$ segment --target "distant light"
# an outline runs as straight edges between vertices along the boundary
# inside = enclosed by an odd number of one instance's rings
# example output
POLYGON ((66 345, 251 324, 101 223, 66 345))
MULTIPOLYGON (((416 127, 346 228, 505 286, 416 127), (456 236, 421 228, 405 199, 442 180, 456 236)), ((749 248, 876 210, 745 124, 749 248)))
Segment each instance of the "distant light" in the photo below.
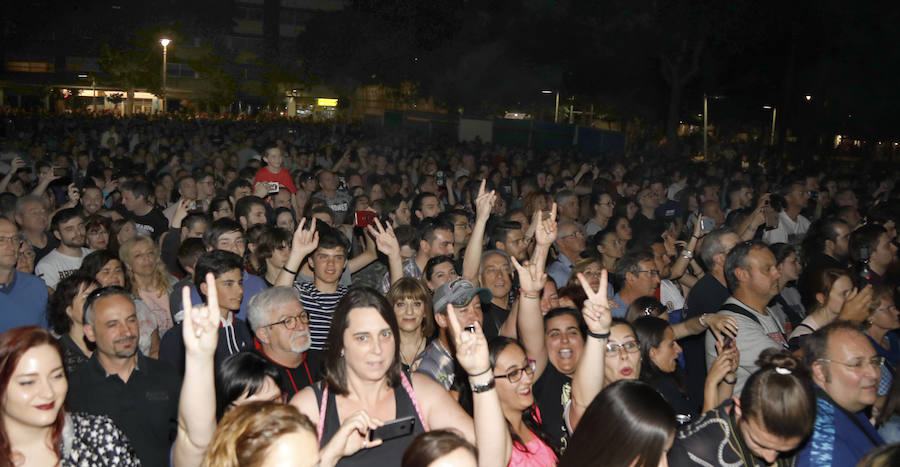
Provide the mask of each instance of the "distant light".
POLYGON ((771 110, 772 108, 772 106, 768 105, 764 105, 763 108, 765 110, 771 110))
POLYGON ((78 74, 78 78, 87 78, 88 76, 87 74, 81 73, 82 74, 78 74))
POLYGON ((167 38, 161 38, 159 42, 163 47, 167 47, 171 42, 171 40, 167 38))
POLYGON ((317 106, 324 107, 336 107, 338 103, 338 99, 334 98, 317 98, 317 106))
POLYGON ((804 96, 806 100, 806 101, 810 101, 812 99, 812 95, 806 95, 804 96))
POLYGON ((699 117, 702 117, 703 116, 702 113, 700 113, 696 115, 699 117))
POLYGON ((554 92, 550 90, 541 90, 541 93, 544 94, 551 94, 554 92))

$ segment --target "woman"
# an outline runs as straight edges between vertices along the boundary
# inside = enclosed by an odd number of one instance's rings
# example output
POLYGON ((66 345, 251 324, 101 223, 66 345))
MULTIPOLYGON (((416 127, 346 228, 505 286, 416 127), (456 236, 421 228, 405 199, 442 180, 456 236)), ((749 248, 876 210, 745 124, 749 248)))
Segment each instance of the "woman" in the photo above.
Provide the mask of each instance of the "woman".
POLYGON ((392 306, 398 322, 400 343, 399 348, 399 354, 404 371, 415 371, 424 355, 425 349, 434 335, 435 327, 433 312, 433 300, 430 294, 421 281, 410 277, 404 277, 392 284, 386 296, 387 300, 392 306))
POLYGON ((223 218, 233 218, 233 208, 231 203, 227 197, 220 196, 212 199, 210 203, 208 212, 214 221, 223 218))
POLYGON ((417 436, 407 449, 402 458, 402 467, 423 467, 436 466, 459 467, 477 467, 477 450, 473 445, 456 433, 445 430, 434 430, 417 436))
POLYGON ((776 259, 776 267, 780 274, 778 281, 779 294, 774 297, 770 304, 770 308, 774 311, 775 315, 783 324, 785 331, 789 334, 806 316, 806 311, 802 303, 802 299, 798 290, 793 284, 799 279, 802 271, 802 266, 796 250, 793 246, 785 243, 776 243, 769 246, 776 259))
POLYGON ((560 463, 560 467, 574 466, 601 465, 613 467, 652 467, 665 465, 667 453, 672 446, 676 425, 675 413, 658 392, 647 384, 636 381, 620 381, 607 387, 593 400, 582 418, 580 429, 576 430, 560 463))
POLYGON ((63 349, 63 358, 67 373, 71 373, 78 366, 90 358, 95 346, 84 339, 83 325, 84 305, 89 294, 100 286, 91 276, 75 274, 60 281, 48 303, 48 322, 53 332, 60 336, 59 341, 63 349))
MULTIPOLYGON (((91 253, 83 259, 79 273, 92 278, 98 282, 100 287, 116 286, 131 290, 131 286, 125 274, 123 265, 116 254, 109 250, 100 250, 91 253)), ((157 317, 151 312, 149 307, 141 299, 132 297, 134 302, 139 326, 139 347, 142 353, 153 358, 157 358, 160 341, 157 317)))
POLYGON ((136 228, 133 222, 127 219, 117 219, 111 223, 110 244, 108 249, 118 250, 119 247, 128 241, 136 237, 137 233, 136 228))
POLYGON ((685 387, 686 374, 678 363, 678 358, 682 351, 676 340, 674 331, 667 321, 657 317, 646 316, 636 319, 633 324, 639 343, 643 368, 639 378, 658 390, 675 411, 681 424, 694 419, 702 413, 713 409, 732 396, 736 376, 734 374, 739 362, 739 355, 736 347, 732 345, 727 349, 720 349, 719 354, 708 372, 704 389, 704 399, 700 401, 690 400, 685 387))
POLYGON ((102 250, 110 248, 110 238, 111 224, 108 218, 98 215, 94 215, 88 219, 85 226, 86 234, 86 247, 93 250, 102 250))
POLYGON ((0 465, 60 465, 64 466, 99 465, 135 466, 140 464, 124 434, 105 416, 65 412, 64 405, 68 387, 62 359, 62 349, 49 332, 34 325, 12 329, 0 334, 0 400, 2 404, 2 423, 0 427, 0 465))
POLYGON ((32 274, 34 273, 36 254, 31 244, 27 241, 23 241, 19 244, 16 263, 16 270, 23 273, 32 274))
POLYGON ((268 360, 254 353, 246 352, 241 352, 227 357, 216 370, 215 380, 217 411, 217 419, 220 420, 227 411, 234 407, 255 401, 266 401, 283 402, 281 392, 277 383, 278 371, 268 360))
MULTIPOLYGON (((616 224, 608 224, 607 228, 599 232, 593 237, 592 242, 595 247, 596 253, 601 260, 603 268, 609 271, 614 271, 616 263, 619 259, 625 255, 625 247, 627 240, 621 238, 617 232, 616 224)), ((621 224, 623 220, 619 220, 618 223, 621 224)), ((623 222, 627 223, 627 219, 623 222)))
POLYGON ((855 296, 856 292, 853 286, 852 280, 847 271, 841 269, 827 268, 813 272, 805 283, 802 295, 803 305, 809 313, 793 331, 789 336, 789 345, 792 350, 796 350, 802 347, 803 342, 809 334, 835 320, 839 315, 846 300, 855 296))
POLYGON ((459 277, 455 267, 453 257, 448 255, 440 255, 429 259, 423 271, 423 279, 429 290, 432 292, 438 289, 442 285, 459 277))
POLYGON ((668 458, 669 465, 674 467, 704 465, 770 465, 787 466, 794 465, 793 452, 809 435, 813 428, 816 417, 816 395, 806 368, 798 358, 783 350, 777 349, 768 349, 761 354, 757 364, 759 369, 748 378, 739 399, 728 402, 704 414, 688 427, 678 432, 668 458), (763 445, 759 440, 766 440, 763 445))
MULTIPOLYGON (((324 445, 335 436, 353 414, 360 412, 371 420, 386 421, 410 415, 416 421, 411 434, 386 441, 379 446, 364 450, 351 458, 344 459, 340 465, 398 465, 403 452, 415 436, 431 428, 453 428, 461 431, 468 441, 475 439, 472 420, 442 387, 427 376, 417 373, 407 376, 402 371, 399 359, 399 331, 395 314, 387 300, 372 289, 356 288, 349 291, 337 305, 327 340, 325 363, 325 382, 303 389, 292 398, 291 403, 311 419, 319 420, 319 445, 324 445)), ((491 463, 502 457, 504 447, 495 441, 487 441, 483 446, 479 459, 491 463)), ((350 441, 359 442, 368 434, 366 430, 355 431, 350 441)), ((457 352, 457 361, 465 367, 468 354, 457 352)), ((482 400, 489 404, 490 399, 475 397, 475 409, 477 414, 482 400)), ((479 431, 479 437, 490 431, 487 427, 499 421, 488 419, 488 425, 479 431)), ((460 338, 469 339, 468 334, 457 338, 457 350, 461 349, 460 338)), ((489 398, 494 391, 487 389, 482 395, 489 398)), ((480 384, 484 381, 472 376, 473 384, 480 384)))
POLYGON ((273 217, 275 220, 275 226, 282 229, 292 232, 296 229, 296 219, 292 210, 286 207, 281 207, 274 210, 273 217))
POLYGON ((632 325, 623 319, 613 318, 610 330, 610 335, 606 346, 603 388, 615 382, 626 379, 637 380, 641 372, 642 364, 639 344, 632 325))
POLYGON ((279 228, 268 228, 259 236, 256 248, 255 255, 260 264, 260 268, 257 272, 259 276, 263 278, 268 287, 272 287, 278 275, 284 266, 290 254, 292 238, 292 232, 279 228))
POLYGON ((157 320, 160 337, 161 339, 167 330, 174 326, 173 318, 169 308, 169 295, 174 280, 167 272, 156 243, 149 237, 143 236, 137 236, 120 247, 119 256, 126 267, 126 273, 131 284, 131 292, 149 306, 150 310, 157 320))
POLYGON ((895 333, 890 331, 900 328, 900 318, 898 318, 898 310, 894 303, 892 288, 886 284, 878 284, 873 287, 873 294, 871 303, 869 307, 869 315, 863 324, 863 329, 878 354, 886 358, 881 373, 881 380, 879 386, 879 395, 885 395, 892 384, 900 356, 900 340, 895 333))

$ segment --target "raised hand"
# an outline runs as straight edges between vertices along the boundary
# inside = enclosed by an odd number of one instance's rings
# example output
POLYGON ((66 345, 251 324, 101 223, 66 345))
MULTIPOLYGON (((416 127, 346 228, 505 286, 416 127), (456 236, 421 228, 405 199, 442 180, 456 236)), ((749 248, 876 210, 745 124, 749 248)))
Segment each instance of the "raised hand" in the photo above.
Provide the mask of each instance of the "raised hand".
POLYGON ((366 228, 375 240, 378 250, 389 257, 395 256, 399 257, 400 251, 400 247, 399 242, 389 222, 383 225, 378 218, 374 218, 374 224, 369 224, 366 228))
POLYGON ((182 299, 184 318, 182 324, 182 332, 186 355, 206 355, 212 358, 218 343, 218 330, 220 322, 219 306, 214 275, 210 272, 206 276, 208 304, 204 305, 193 306, 190 297, 190 288, 186 285, 182 291, 182 299))
POLYGON ((20 157, 16 157, 11 161, 10 166, 11 166, 10 171, 13 173, 25 167, 26 165, 25 161, 20 157))
POLYGON ((737 321, 733 317, 711 313, 712 314, 707 314, 705 320, 708 325, 709 330, 713 333, 717 341, 722 341, 724 336, 728 336, 733 338, 737 337, 738 327, 737 321))
POLYGON ((317 248, 319 239, 318 233, 316 230, 316 225, 317 219, 313 217, 311 221, 308 229, 304 229, 306 218, 301 219, 294 233, 292 241, 292 249, 291 251, 292 257, 295 253, 302 258, 306 256, 317 248))
POLYGON ((487 342, 482 330, 480 323, 474 321, 470 327, 463 329, 460 323, 455 310, 452 304, 447 304, 447 315, 453 332, 453 336, 456 350, 456 360, 465 371, 471 376, 479 375, 491 370, 487 342))
POLYGON ((80 199, 80 192, 74 183, 70 183, 67 188, 68 201, 68 205, 73 207, 77 205, 80 199))
POLYGON ((717 383, 722 381, 727 375, 733 372, 737 369, 739 362, 739 353, 735 345, 731 345, 726 349, 722 347, 722 341, 716 341, 716 348, 718 352, 718 356, 714 361, 708 373, 708 377, 717 383))
POLYGON ((257 182, 254 186, 253 191, 253 195, 261 198, 265 198, 268 194, 268 182, 257 182))
POLYGON ((582 308, 582 314, 588 328, 592 333, 601 334, 605 334, 609 332, 612 319, 611 312, 607 295, 608 273, 606 269, 601 271, 600 282, 598 291, 593 290, 588 281, 582 273, 578 273, 577 277, 587 297, 582 308))
POLYGON ((547 274, 537 269, 537 265, 529 261, 525 261, 524 264, 520 264, 513 256, 511 260, 518 273, 520 287, 523 293, 534 294, 540 294, 542 291, 547 278, 547 274))
POLYGON ((873 289, 871 285, 867 285, 861 290, 853 289, 848 295, 844 302, 839 315, 839 319, 859 323, 863 322, 869 316, 869 309, 872 299, 873 293, 873 289))
POLYGON ((542 211, 536 210, 533 216, 532 222, 535 226, 535 237, 537 246, 548 246, 556 240, 557 236, 557 224, 556 220, 557 216, 557 204, 553 202, 549 217, 544 220, 542 211))
POLYGON ((483 179, 479 188, 478 194, 475 201, 476 209, 476 218, 487 219, 490 215, 497 198, 494 189, 487 193, 486 188, 486 180, 483 179))

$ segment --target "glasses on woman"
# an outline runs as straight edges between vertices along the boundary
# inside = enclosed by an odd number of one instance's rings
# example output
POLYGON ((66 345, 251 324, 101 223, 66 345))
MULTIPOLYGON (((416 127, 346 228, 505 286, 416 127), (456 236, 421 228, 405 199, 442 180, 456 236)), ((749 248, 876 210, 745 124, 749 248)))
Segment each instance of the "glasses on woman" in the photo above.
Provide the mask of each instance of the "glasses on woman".
POLYGON ((300 323, 309 324, 309 314, 305 311, 303 311, 297 315, 291 316, 284 319, 280 321, 268 324, 266 327, 270 327, 275 326, 280 324, 284 326, 287 330, 296 330, 300 323))
POLYGON ((624 350, 627 353, 634 353, 639 351, 639 344, 635 341, 631 341, 620 344, 608 343, 607 342, 606 347, 607 355, 614 355, 619 353, 624 350))
POLYGON ((536 362, 529 359, 525 366, 513 370, 503 375, 494 375, 495 378, 503 378, 507 379, 511 383, 516 383, 522 379, 523 373, 527 373, 529 376, 533 376, 535 372, 536 368, 536 362))

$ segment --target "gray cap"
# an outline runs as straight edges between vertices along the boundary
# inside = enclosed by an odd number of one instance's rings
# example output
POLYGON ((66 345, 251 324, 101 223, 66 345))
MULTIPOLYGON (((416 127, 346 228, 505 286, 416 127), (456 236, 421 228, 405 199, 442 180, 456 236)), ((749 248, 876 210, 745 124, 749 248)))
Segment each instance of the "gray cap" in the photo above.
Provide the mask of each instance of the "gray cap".
POLYGON ((483 287, 477 288, 470 282, 464 279, 459 278, 448 282, 437 289, 434 293, 434 313, 446 313, 446 308, 448 304, 452 304, 456 307, 463 307, 468 305, 476 295, 480 297, 481 302, 484 303, 491 301, 493 296, 489 289, 483 287))

